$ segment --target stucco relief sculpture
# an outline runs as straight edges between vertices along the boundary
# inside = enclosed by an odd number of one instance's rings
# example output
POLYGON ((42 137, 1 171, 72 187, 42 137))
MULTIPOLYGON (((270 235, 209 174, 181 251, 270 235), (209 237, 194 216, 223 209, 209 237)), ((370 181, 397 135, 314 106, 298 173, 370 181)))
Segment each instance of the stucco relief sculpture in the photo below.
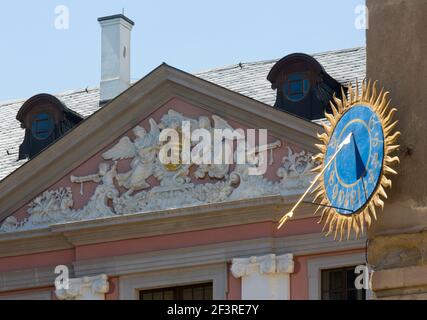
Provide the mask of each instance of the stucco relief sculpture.
POLYGON ((99 172, 98 174, 80 177, 71 176, 71 182, 76 183, 83 183, 92 181, 99 183, 94 192, 87 205, 81 210, 73 212, 72 216, 73 220, 82 220, 93 219, 101 217, 106 217, 114 215, 114 213, 108 204, 109 200, 113 200, 120 195, 113 181, 118 178, 117 167, 117 161, 111 166, 106 163, 101 163, 99 166, 99 172))
POLYGON ((302 189, 306 186, 309 185, 312 177, 312 170, 316 167, 315 163, 312 159, 313 155, 304 151, 299 152, 301 153, 294 153, 290 147, 287 147, 288 151, 288 155, 283 158, 281 168, 279 168, 277 172, 277 176, 281 178, 282 183, 285 188, 290 189, 302 189))
POLYGON ((69 221, 72 215, 73 200, 72 195, 71 188, 63 188, 51 191, 47 191, 30 203, 27 210, 29 217, 21 221, 19 221, 13 216, 7 218, 0 228, 0 232, 12 232, 18 230, 24 230, 40 228, 50 225, 69 221))
POLYGON ((59 289, 55 291, 56 297, 60 300, 105 300, 105 295, 109 290, 109 284, 107 275, 103 274, 98 276, 92 277, 86 277, 74 279, 69 279, 69 289, 59 289))
POLYGON ((107 152, 102 155, 105 160, 113 160, 115 161, 127 159, 133 159, 131 163, 131 171, 117 175, 117 180, 119 185, 124 187, 128 190, 127 194, 131 195, 133 192, 149 188, 151 186, 145 181, 154 173, 154 165, 158 149, 158 145, 160 130, 155 120, 150 119, 151 130, 148 134, 143 127, 138 126, 133 129, 133 132, 137 138, 132 142, 130 138, 126 136, 121 139, 120 142, 107 152))
MULTIPOLYGON (((232 166, 225 164, 192 165, 188 164, 166 165, 159 160, 159 151, 162 145, 159 141, 160 133, 167 128, 179 129, 184 121, 189 121, 192 131, 199 128, 210 130, 217 128, 234 130, 225 120, 217 116, 212 117, 213 127, 210 118, 190 119, 171 109, 158 123, 153 119, 148 120, 151 127, 149 132, 141 126, 137 126, 133 131, 135 139, 126 136, 102 155, 105 161, 100 164, 98 173, 82 177, 70 176, 71 183, 81 184, 83 193, 83 185, 88 182, 96 182, 97 186, 88 203, 81 210, 73 210, 73 197, 70 187, 46 192, 32 201, 27 211, 29 217, 21 222, 12 216, 5 220, 0 228, 0 232, 9 232, 46 227, 50 225, 72 221, 87 220, 117 215, 140 213, 152 211, 257 197, 257 196, 278 194, 283 195, 297 194, 308 185, 312 177, 311 171, 315 166, 312 155, 304 151, 296 154, 290 147, 277 174, 280 179, 277 183, 270 181, 262 175, 250 175, 248 170, 256 164, 249 163, 232 166), (129 171, 121 173, 117 172, 118 161, 132 159, 129 171), (158 185, 152 186, 148 183, 148 179, 158 180, 158 185), (196 182, 209 177, 211 182, 203 183, 196 182)), ((264 146, 247 146, 249 153, 258 154, 262 149, 271 151, 270 159, 260 158, 260 161, 267 161, 271 164, 273 152, 282 145, 280 140, 264 146)))
MULTIPOLYGON (((201 179, 205 178, 207 176, 211 177, 209 178, 220 179, 227 178, 229 173, 230 168, 229 164, 224 163, 222 164, 200 164, 194 174, 196 178, 201 179)), ((211 126, 211 120, 207 117, 200 117, 198 122, 200 128, 208 130, 213 138, 214 134, 214 129, 220 129, 225 130, 227 129, 232 131, 234 130, 227 121, 218 116, 214 115, 213 114, 212 118, 214 122, 214 127, 211 126)), ((237 134, 236 141, 243 140, 245 139, 244 134, 237 134)), ((226 142, 222 141, 220 147, 224 149, 226 142)), ((212 158, 214 158, 213 152, 215 148, 212 148, 212 158)))
POLYGON ((292 254, 288 254, 277 256, 273 254, 258 257, 242 258, 237 258, 232 261, 231 271, 234 277, 239 278, 244 276, 248 276, 254 273, 263 274, 288 273, 289 274, 294 272, 294 263, 292 254))
POLYGON ((278 256, 275 254, 269 254, 264 256, 233 259, 231 269, 233 277, 241 279, 241 295, 243 300, 290 300, 290 276, 294 271, 294 263, 292 254, 287 254, 278 256))

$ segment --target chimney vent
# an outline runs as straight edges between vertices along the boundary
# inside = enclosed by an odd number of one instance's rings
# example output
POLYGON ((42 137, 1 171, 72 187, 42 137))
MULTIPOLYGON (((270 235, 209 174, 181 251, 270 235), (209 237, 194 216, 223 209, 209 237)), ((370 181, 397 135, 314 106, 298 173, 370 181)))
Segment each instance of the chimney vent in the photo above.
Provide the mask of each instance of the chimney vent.
POLYGON ((122 14, 117 15, 102 17, 98 19, 102 29, 101 62, 100 104, 103 104, 111 100, 130 87, 130 59, 131 31, 134 25, 134 22, 122 14))

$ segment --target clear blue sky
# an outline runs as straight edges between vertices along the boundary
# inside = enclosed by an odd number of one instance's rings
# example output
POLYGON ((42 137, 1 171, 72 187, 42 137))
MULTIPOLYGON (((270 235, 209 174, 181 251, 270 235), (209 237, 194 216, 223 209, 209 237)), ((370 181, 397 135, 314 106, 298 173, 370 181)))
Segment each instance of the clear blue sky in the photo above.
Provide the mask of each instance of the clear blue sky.
POLYGON ((355 9, 359 4, 364 4, 364 0, 175 0, 89 0, 44 0, 40 1, 8 0, 1 3, 0 36, 0 101, 28 97, 41 92, 56 93, 74 89, 97 86, 100 78, 100 30, 97 17, 119 13, 125 8, 125 13, 136 23, 132 35, 132 79, 140 78, 163 62, 186 71, 191 72, 243 62, 278 58, 293 52, 311 53, 365 45, 365 31, 354 28, 355 9), (70 11, 70 30, 58 30, 54 27, 55 9, 58 5, 66 5, 70 11))

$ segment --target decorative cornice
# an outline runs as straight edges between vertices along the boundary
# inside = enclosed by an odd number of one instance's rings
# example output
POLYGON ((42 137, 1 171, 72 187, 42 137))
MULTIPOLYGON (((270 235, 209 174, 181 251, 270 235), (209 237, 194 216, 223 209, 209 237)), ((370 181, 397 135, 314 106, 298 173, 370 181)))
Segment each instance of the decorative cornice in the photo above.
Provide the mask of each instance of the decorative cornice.
POLYGON ((105 295, 109 290, 109 284, 107 275, 103 274, 98 276, 92 277, 86 277, 73 279, 69 279, 69 289, 59 289, 54 292, 59 300, 105 300, 105 295))
MULTIPOLYGON (((273 252, 280 255, 291 251, 294 256, 309 255, 354 250, 362 250, 365 245, 366 239, 353 240, 339 243, 330 238, 323 237, 320 233, 308 234, 278 238, 270 237, 236 241, 175 249, 170 249, 153 252, 149 252, 77 261, 68 266, 71 277, 95 276, 101 274, 107 274, 111 277, 127 275, 142 272, 157 272, 177 268, 183 268, 228 262, 237 257, 262 256, 269 252, 273 252)), ((0 292, 15 290, 26 288, 45 287, 52 285, 55 281, 54 266, 43 268, 35 268, 27 270, 0 272, 0 292)))
MULTIPOLYGON (((175 226, 180 225, 179 232, 185 232, 265 222, 277 222, 283 212, 290 208, 295 201, 295 197, 266 196, 258 198, 241 200, 183 208, 165 210, 122 216, 117 216, 86 221, 73 222, 54 225, 47 228, 0 234, 0 257, 6 257, 67 249, 83 245, 171 234, 178 232, 175 226)), ((303 205, 296 219, 312 218, 312 205, 303 205)))
MULTIPOLYGON (((5 233, 0 233, 0 257, 34 253, 39 252, 66 249, 76 246, 136 238, 172 234, 177 232, 176 225, 181 225, 179 232, 186 232, 261 222, 277 222, 282 212, 291 206, 296 197, 267 196, 245 200, 241 200, 183 208, 171 209, 121 216, 102 218, 86 221, 71 222, 54 225, 43 229, 37 229, 19 232, 5 233)), ((307 205, 299 218, 312 217, 311 206, 307 205)))
POLYGON ((233 259, 231 269, 231 271, 234 277, 239 278, 244 276, 248 276, 255 273, 260 274, 276 274, 285 273, 289 274, 294 272, 294 263, 292 254, 288 254, 277 256, 274 254, 267 255, 258 257, 254 256, 249 258, 241 258, 233 259))
MULTIPOLYGON (((139 272, 142 270, 147 271, 157 271, 165 269, 185 267, 225 262, 230 262, 237 257, 262 256, 269 252, 273 252, 279 255, 285 254, 287 252, 292 252, 294 256, 309 255, 341 251, 356 250, 362 250, 365 239, 349 241, 344 243, 338 243, 329 238, 321 237, 321 233, 314 233, 305 235, 291 236, 280 238, 265 238, 249 240, 245 240, 168 250, 162 250, 158 252, 149 252, 110 258, 104 258, 81 261, 74 263, 74 268, 76 276, 85 275, 93 275, 104 273, 114 276, 139 272)), ((286 270, 283 266, 280 270, 286 270)), ((286 259, 282 262, 286 264, 286 259)))
MULTIPOLYGON (((29 289, 54 287, 54 284, 56 276, 54 272, 56 265, 55 266, 39 267, 30 269, 22 270, 15 270, 0 272, 0 292, 16 291, 23 289, 29 289)), ((71 277, 74 273, 73 265, 66 265, 68 267, 71 277)))

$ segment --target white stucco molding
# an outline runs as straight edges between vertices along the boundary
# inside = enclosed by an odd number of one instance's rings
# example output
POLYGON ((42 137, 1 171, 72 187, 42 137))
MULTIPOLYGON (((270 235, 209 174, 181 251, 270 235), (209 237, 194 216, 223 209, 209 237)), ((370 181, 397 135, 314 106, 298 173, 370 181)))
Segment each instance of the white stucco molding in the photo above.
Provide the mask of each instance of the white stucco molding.
POLYGON ((264 274, 287 273, 293 273, 294 269, 293 254, 288 254, 277 256, 274 254, 270 254, 268 255, 258 257, 254 256, 249 258, 239 258, 233 259, 232 263, 231 272, 235 278, 240 278, 244 276, 248 276, 254 273, 264 274))
POLYGON ((234 277, 242 279, 242 300, 290 300, 290 274, 294 272, 294 267, 293 254, 287 254, 276 257, 275 253, 258 257, 254 256, 249 258, 237 258, 232 261, 231 271, 234 277))
POLYGON ((69 289, 60 289, 55 291, 56 296, 60 300, 105 300, 105 295, 109 290, 109 284, 107 275, 103 274, 98 276, 92 277, 85 277, 73 279, 69 280, 69 289))

